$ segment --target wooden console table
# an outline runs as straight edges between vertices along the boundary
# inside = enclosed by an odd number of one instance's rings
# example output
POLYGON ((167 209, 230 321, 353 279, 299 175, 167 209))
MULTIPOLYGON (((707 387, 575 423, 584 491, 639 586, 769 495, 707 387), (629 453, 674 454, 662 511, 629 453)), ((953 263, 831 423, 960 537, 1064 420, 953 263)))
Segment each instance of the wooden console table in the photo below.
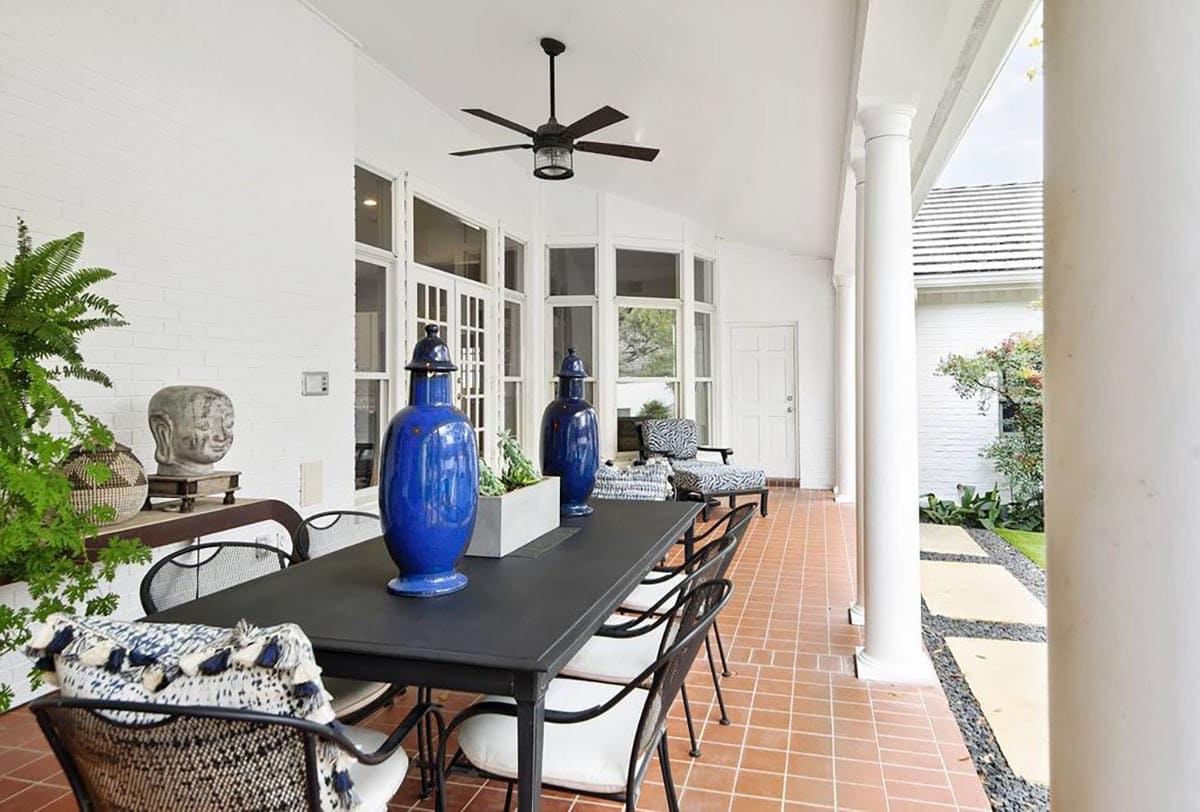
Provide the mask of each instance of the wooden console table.
POLYGON ((86 542, 90 550, 115 537, 138 539, 148 547, 157 547, 230 530, 264 521, 274 521, 282 525, 291 537, 302 521, 295 509, 281 500, 240 498, 232 505, 223 504, 221 497, 196 498, 189 512, 181 512, 181 502, 163 503, 142 511, 127 521, 102 528, 86 542))

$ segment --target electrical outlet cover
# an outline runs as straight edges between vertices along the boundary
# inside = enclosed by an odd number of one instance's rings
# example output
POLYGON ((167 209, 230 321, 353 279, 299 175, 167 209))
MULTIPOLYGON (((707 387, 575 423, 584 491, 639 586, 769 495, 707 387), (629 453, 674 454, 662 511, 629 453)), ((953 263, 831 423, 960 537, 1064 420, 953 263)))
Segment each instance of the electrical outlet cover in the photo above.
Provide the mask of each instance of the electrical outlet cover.
POLYGON ((299 503, 301 507, 316 505, 323 501, 323 464, 319 461, 300 463, 300 494, 299 503))

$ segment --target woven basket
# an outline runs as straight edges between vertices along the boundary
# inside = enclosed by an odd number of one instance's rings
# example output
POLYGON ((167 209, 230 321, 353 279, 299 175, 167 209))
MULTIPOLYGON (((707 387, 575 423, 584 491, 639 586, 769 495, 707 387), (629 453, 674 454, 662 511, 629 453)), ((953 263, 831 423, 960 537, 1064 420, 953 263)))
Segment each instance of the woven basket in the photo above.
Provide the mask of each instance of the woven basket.
POLYGON ((71 504, 77 513, 85 514, 97 505, 106 505, 115 509, 115 517, 105 525, 120 523, 134 516, 142 509, 148 494, 148 484, 143 466, 128 446, 115 443, 112 448, 87 452, 79 448, 72 449, 63 465, 63 472, 72 484, 71 504), (104 484, 97 483, 88 473, 89 466, 95 464, 105 464, 112 474, 104 484))

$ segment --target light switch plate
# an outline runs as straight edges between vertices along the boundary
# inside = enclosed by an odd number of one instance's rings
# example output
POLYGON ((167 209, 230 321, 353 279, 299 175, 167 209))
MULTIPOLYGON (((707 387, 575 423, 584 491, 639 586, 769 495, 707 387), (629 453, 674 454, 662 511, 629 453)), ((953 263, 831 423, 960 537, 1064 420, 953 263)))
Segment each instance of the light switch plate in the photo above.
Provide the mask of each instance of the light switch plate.
POLYGON ((324 371, 309 371, 302 373, 302 395, 307 396, 323 396, 329 394, 329 373, 324 371))
POLYGON ((312 462, 300 463, 300 507, 306 507, 321 503, 323 499, 323 464, 320 460, 312 462))

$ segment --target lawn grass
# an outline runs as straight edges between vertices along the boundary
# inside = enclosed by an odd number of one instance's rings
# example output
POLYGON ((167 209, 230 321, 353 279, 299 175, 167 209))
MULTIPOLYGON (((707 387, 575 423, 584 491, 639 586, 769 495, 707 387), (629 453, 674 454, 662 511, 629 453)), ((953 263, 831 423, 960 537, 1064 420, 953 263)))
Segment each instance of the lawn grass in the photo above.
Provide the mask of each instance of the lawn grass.
POLYGON ((1045 533, 998 528, 995 532, 1044 570, 1046 566, 1046 542, 1045 533))

